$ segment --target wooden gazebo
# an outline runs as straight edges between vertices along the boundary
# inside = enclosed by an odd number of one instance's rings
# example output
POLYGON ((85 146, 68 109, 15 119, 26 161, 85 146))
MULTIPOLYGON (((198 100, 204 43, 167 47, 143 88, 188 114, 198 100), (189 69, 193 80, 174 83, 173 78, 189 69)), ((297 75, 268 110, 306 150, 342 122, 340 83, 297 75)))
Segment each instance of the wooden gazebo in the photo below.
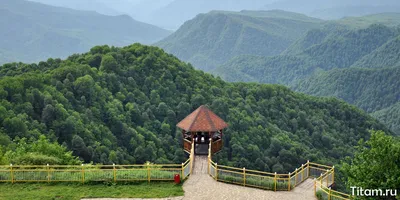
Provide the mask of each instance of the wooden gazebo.
POLYGON ((212 153, 216 153, 222 149, 223 144, 222 140, 223 132, 222 132, 224 128, 228 127, 228 124, 205 106, 202 105, 177 124, 177 125, 182 131, 184 150, 189 153, 191 151, 192 143, 194 143, 194 150, 195 154, 200 155, 207 155, 209 146, 211 140, 211 149, 212 153))

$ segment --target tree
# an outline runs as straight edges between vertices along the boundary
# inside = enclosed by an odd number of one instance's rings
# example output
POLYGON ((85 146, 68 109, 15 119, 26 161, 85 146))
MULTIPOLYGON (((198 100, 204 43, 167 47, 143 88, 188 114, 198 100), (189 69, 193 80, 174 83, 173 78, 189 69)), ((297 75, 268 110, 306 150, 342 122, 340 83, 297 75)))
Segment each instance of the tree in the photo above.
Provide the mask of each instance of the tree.
POLYGON ((113 72, 117 72, 119 71, 118 67, 118 63, 117 62, 112 55, 107 54, 102 57, 102 58, 100 70, 106 72, 110 73, 113 72))
POLYGON ((72 137, 72 150, 74 154, 80 157, 86 162, 90 162, 91 158, 91 155, 88 149, 83 140, 80 136, 76 135, 72 137))
MULTIPOLYGON (((382 131, 372 131, 370 139, 366 142, 361 141, 353 158, 350 163, 344 163, 341 171, 342 171, 347 179, 347 188, 354 186, 371 189, 393 189, 400 188, 400 143, 399 139, 392 136, 387 135, 382 131)), ((386 199, 383 196, 382 199, 386 199)))

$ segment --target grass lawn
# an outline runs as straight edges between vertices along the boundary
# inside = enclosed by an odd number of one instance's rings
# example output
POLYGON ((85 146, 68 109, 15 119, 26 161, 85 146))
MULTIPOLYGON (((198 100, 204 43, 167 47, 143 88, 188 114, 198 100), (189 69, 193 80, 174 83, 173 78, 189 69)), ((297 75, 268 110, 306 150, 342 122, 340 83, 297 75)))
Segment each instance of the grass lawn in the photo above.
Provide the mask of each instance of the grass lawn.
POLYGON ((177 196, 183 196, 184 192, 183 191, 182 184, 175 185, 174 183, 158 182, 154 182, 152 183, 120 184, 115 185, 97 184, 86 185, 76 184, 45 184, 47 183, 39 184, 19 183, 14 185, 10 184, 0 184, 0 199, 3 200, 48 200, 59 199, 78 200, 82 198, 98 198, 102 197, 119 198, 159 198, 177 196))

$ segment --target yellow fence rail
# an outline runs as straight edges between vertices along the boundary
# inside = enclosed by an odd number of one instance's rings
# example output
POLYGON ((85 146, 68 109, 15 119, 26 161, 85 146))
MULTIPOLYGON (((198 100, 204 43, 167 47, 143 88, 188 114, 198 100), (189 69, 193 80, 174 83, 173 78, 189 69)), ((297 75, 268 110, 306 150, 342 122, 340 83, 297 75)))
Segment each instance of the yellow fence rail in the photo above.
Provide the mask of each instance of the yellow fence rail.
POLYGON ((322 199, 333 200, 347 200, 351 199, 350 195, 338 192, 331 189, 330 188, 334 181, 334 167, 332 166, 321 165, 307 161, 307 163, 303 164, 292 172, 287 174, 282 174, 258 171, 256 170, 251 170, 244 168, 239 168, 222 165, 219 165, 212 160, 212 152, 209 148, 208 161, 208 174, 217 181, 240 185, 244 186, 276 191, 290 191, 309 178, 314 178, 314 190, 315 195, 322 194, 322 199))
POLYGON ((174 181, 175 175, 179 174, 182 181, 185 179, 191 174, 194 160, 194 154, 193 149, 188 160, 181 164, 154 164, 132 165, 83 165, 79 166, 57 165, 32 165, 28 166, 24 165, 18 165, 0 166, 0 182, 16 183, 23 182, 79 182, 83 183, 92 182, 117 182, 140 181, 174 181))

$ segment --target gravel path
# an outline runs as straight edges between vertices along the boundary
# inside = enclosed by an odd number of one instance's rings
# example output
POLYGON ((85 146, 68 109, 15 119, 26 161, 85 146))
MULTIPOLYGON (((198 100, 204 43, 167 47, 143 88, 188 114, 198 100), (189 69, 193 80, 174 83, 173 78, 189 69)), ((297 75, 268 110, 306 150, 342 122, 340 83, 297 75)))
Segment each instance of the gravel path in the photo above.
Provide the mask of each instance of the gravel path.
MULTIPOLYGON (((277 192, 258 189, 223 183, 216 181, 207 174, 207 156, 196 156, 195 159, 193 172, 183 186, 185 193, 185 197, 178 197, 159 199, 144 199, 147 200, 216 200, 272 200, 317 200, 313 193, 314 182, 310 179, 307 180, 291 191, 281 191, 277 192)), ((99 199, 84 199, 87 200, 117 200, 117 199, 107 198, 103 198, 99 199)), ((139 198, 134 199, 130 198, 131 199, 118 199, 119 200, 144 200, 139 198)))

